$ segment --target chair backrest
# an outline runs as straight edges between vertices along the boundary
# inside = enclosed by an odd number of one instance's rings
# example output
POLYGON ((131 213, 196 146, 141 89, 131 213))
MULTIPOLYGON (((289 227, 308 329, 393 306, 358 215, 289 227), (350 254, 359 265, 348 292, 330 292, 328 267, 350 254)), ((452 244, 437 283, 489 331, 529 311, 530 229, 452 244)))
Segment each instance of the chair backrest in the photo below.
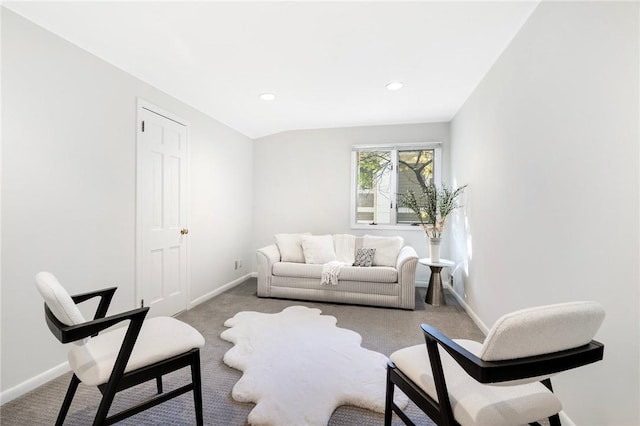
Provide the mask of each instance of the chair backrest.
MULTIPOLYGON (((62 323, 69 326, 83 323, 86 320, 65 288, 61 285, 54 275, 48 272, 39 272, 35 278, 37 288, 44 300, 47 306, 57 319, 62 323)), ((76 344, 83 344, 87 339, 72 343, 76 344)))
POLYGON ((587 301, 588 302, 573 302, 529 308, 507 314, 498 319, 488 334, 478 356, 485 361, 498 361, 546 354, 574 348, 587 344, 592 340, 599 328, 604 318, 605 314, 603 307, 599 303, 587 301))

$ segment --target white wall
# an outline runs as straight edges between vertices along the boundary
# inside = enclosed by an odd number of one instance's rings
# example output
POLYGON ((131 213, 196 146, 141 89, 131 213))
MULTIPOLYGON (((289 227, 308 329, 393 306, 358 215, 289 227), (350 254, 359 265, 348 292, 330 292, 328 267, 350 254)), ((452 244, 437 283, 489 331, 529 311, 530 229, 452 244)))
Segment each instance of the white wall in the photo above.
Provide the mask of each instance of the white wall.
MULTIPOLYGON (((427 257, 429 248, 420 227, 405 231, 369 229, 350 229, 351 165, 351 145, 429 142, 442 142, 444 177, 449 174, 449 123, 423 123, 412 124, 290 131, 255 139, 255 178, 254 215, 256 248, 274 243, 273 234, 284 232, 311 232, 315 234, 351 233, 358 235, 370 234, 389 235, 401 235, 407 244, 414 246, 421 257, 427 257)), ((427 268, 418 267, 418 280, 427 280, 427 268)), ((443 257, 447 247, 443 245, 443 257)))
MULTIPOLYGON (((2 299, 2 264, 1 260, 2 252, 2 237, 1 239, 2 231, 2 198, 0 195, 0 317, 1 319, 2 299)), ((0 102, 0 188, 2 188, 2 142, 1 144, 2 138, 1 132, 2 126, 2 102, 0 102)), ((0 7, 0 34, 2 34, 2 16, 4 8, 0 7)), ((0 41, 0 75, 2 68, 2 44, 0 41)), ((0 99, 2 99, 2 84, 0 78, 0 99)), ((2 352, 0 347, 0 369, 2 365, 2 352)), ((0 389, 2 389, 2 384, 1 371, 0 374, 0 389)), ((0 335, 0 346, 1 344, 1 333, 0 335)), ((0 334, 1 332, 1 325, 0 327, 0 334)))
POLYGON ((638 2, 549 2, 539 6, 451 123, 452 173, 456 180, 470 184, 466 201, 467 229, 459 228, 455 247, 457 261, 469 257, 469 272, 463 281, 457 276, 456 289, 489 327, 501 314, 524 307, 573 300, 596 300, 603 304, 608 314, 597 338, 605 344, 604 361, 558 377, 554 384, 568 414, 579 425, 640 425, 638 412, 639 390, 639 208, 639 112, 638 101, 639 57, 638 2))
POLYGON ((26 381, 64 362, 67 353, 46 328, 41 299, 34 287, 34 275, 41 270, 52 271, 72 293, 113 285, 120 286, 110 311, 117 312, 134 307, 136 143, 136 98, 140 97, 190 121, 190 202, 189 233, 191 300, 200 299, 249 272, 249 267, 235 272, 232 260, 253 256, 252 236, 253 142, 248 138, 8 11, 3 9, 2 18, 2 278, 2 392, 22 387, 26 381))

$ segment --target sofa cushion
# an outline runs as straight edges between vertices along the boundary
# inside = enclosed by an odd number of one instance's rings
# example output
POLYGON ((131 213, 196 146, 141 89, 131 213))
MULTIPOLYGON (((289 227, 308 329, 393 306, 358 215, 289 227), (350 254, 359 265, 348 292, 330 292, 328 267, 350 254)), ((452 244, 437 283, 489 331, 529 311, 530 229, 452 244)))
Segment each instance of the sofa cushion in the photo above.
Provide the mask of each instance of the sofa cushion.
POLYGON ((305 260, 301 243, 303 235, 310 235, 310 233, 289 234, 281 233, 279 234, 275 234, 276 243, 280 252, 281 261, 286 262, 295 262, 304 263, 305 260))
POLYGON ((393 283, 397 282, 398 278, 397 270, 392 267, 370 267, 366 268, 358 267, 350 267, 348 266, 341 269, 339 275, 339 280, 352 281, 382 282, 385 283, 393 283))
MULTIPOLYGON (((396 283, 398 279, 397 269, 390 267, 377 267, 365 268, 348 266, 344 266, 340 270, 338 277, 338 287, 341 281, 378 282, 385 283, 396 283)), ((316 279, 321 280, 323 265, 319 264, 304 264, 285 262, 278 262, 273 265, 273 276, 316 279)))
POLYGON ((360 304, 371 304, 371 300, 378 300, 390 298, 396 298, 400 288, 398 283, 373 282, 363 281, 340 281, 339 285, 331 286, 321 286, 318 279, 291 277, 272 276, 271 290, 273 297, 283 297, 306 300, 335 301, 340 301, 345 303, 360 304), (336 294, 342 294, 338 299, 334 298, 336 294))
POLYGON ((310 264, 286 262, 278 262, 273 265, 272 275, 276 276, 295 277, 320 279, 321 277, 323 266, 322 264, 310 264))
POLYGON ((395 267, 396 265, 398 255, 404 244, 403 238, 398 236, 396 237, 385 237, 366 235, 363 238, 362 248, 375 248, 376 250, 373 262, 373 266, 384 266, 395 267))
POLYGON ((310 235, 304 235, 302 238, 302 247, 306 264, 322 264, 337 260, 336 259, 336 253, 334 247, 333 237, 330 235, 318 235, 314 236, 310 235))

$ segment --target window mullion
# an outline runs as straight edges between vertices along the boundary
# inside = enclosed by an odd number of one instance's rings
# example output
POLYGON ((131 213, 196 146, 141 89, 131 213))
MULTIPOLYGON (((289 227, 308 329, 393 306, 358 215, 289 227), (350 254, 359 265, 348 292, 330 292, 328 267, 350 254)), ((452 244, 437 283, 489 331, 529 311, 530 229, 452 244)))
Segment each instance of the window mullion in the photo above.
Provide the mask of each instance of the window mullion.
POLYGON ((397 224, 397 219, 398 181, 398 150, 394 148, 391 152, 391 157, 392 165, 393 169, 391 175, 391 188, 393 188, 393 191, 390 197, 391 198, 390 207, 390 216, 391 220, 390 221, 393 225, 397 224))
POLYGON ((436 148, 435 150, 434 148, 434 164, 438 166, 433 168, 434 172, 434 183, 437 188, 440 188, 442 183, 441 164, 441 150, 440 148, 436 148))

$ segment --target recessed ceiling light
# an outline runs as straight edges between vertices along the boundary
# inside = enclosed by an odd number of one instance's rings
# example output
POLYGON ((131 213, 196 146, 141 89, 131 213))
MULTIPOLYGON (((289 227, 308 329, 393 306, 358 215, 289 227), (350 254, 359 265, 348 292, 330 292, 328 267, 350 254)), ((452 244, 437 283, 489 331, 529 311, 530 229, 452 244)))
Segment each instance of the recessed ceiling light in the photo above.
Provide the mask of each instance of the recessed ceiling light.
POLYGON ((264 93, 259 95, 259 97, 263 100, 267 101, 271 101, 275 100, 276 97, 275 94, 269 93, 264 93))
POLYGON ((391 82, 387 84, 386 87, 389 90, 397 90, 403 87, 405 85, 401 82, 391 82))

